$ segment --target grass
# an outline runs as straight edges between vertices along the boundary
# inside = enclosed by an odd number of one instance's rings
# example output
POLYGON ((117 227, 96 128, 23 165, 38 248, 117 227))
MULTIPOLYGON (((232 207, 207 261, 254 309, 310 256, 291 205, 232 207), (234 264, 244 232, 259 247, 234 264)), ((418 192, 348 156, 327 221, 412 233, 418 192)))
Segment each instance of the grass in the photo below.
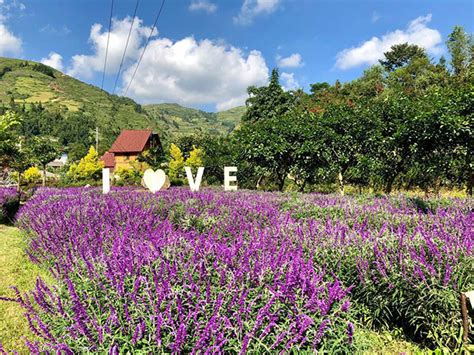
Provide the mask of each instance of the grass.
POLYGON ((357 353, 364 354, 431 354, 431 351, 418 347, 417 345, 402 338, 401 333, 384 331, 386 332, 377 332, 365 329, 357 326, 354 340, 358 349, 363 349, 357 353))
MULTIPOLYGON (((24 242, 18 229, 10 226, 0 225, 0 297, 14 297, 14 293, 9 287, 15 285, 23 292, 33 289, 37 277, 41 276, 47 283, 51 283, 52 279, 47 272, 41 269, 32 263, 24 252, 24 242)), ((23 316, 23 311, 20 306, 13 302, 0 301, 0 342, 6 350, 10 350, 14 349, 20 353, 28 353, 22 337, 27 336, 30 338, 34 338, 33 334, 29 330, 27 321, 23 316)))

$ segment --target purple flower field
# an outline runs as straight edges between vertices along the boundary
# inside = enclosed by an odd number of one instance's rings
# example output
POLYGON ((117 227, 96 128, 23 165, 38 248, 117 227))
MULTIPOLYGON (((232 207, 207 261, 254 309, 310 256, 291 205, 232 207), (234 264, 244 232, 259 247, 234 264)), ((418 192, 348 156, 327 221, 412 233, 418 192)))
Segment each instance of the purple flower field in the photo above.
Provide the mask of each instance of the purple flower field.
POLYGON ((129 351, 214 353, 279 352, 286 349, 351 352, 357 350, 357 329, 360 324, 378 329, 402 328, 406 335, 425 346, 458 349, 460 344, 459 292, 474 289, 474 217, 472 200, 412 201, 404 197, 343 197, 317 194, 299 195, 239 191, 231 194, 209 189, 194 193, 181 187, 155 194, 124 188, 103 196, 95 188, 41 189, 18 213, 17 222, 28 241, 27 253, 34 262, 50 269, 57 282, 53 287, 38 279, 35 290, 27 294, 17 293, 17 301, 22 305, 31 328, 38 338, 28 340, 29 350, 69 353, 96 351, 117 354, 129 351))

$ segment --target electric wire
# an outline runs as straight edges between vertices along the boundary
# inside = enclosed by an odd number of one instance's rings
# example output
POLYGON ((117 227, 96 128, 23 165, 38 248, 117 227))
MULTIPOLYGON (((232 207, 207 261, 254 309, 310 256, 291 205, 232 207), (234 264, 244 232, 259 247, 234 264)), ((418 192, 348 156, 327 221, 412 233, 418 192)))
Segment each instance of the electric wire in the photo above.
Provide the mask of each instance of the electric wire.
POLYGON ((134 11, 130 28, 126 42, 126 43, 123 54, 121 60, 119 68, 115 81, 112 93, 113 95, 117 86, 121 71, 125 57, 128 46, 132 31, 135 19, 139 5, 139 0, 137 0, 136 3, 134 11))
POLYGON ((104 64, 103 71, 102 79, 101 84, 101 89, 103 89, 104 82, 105 78, 106 67, 107 63, 108 52, 110 36, 112 20, 113 10, 114 4, 114 0, 111 1, 111 6, 109 20, 109 27, 108 31, 106 48, 104 64))
POLYGON ((151 38, 154 32, 154 30, 162 12, 166 0, 162 0, 162 3, 153 25, 151 29, 150 34, 148 37, 140 57, 138 61, 129 83, 124 94, 124 96, 126 96, 131 85, 134 79, 145 52, 151 38))

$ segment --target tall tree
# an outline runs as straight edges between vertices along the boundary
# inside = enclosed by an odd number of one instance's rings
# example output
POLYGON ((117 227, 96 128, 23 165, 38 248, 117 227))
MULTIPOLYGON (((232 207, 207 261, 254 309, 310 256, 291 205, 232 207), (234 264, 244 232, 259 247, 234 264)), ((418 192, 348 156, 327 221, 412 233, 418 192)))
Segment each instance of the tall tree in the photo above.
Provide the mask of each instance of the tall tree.
POLYGON ((240 148, 240 155, 238 161, 248 162, 256 166, 255 171, 260 175, 257 185, 266 176, 270 176, 276 179, 277 186, 278 190, 283 191, 286 178, 294 161, 294 151, 296 147, 293 140, 295 134, 291 128, 293 118, 289 115, 281 117, 274 117, 259 121, 252 124, 244 125, 236 134, 237 143, 240 148))
POLYGON ((172 182, 178 182, 182 178, 183 174, 184 163, 185 161, 181 149, 176 145, 172 143, 170 146, 170 151, 169 151, 171 159, 169 163, 169 177, 172 182))
POLYGON ((344 196, 345 184, 348 178, 346 175, 352 169, 356 167, 361 157, 365 152, 365 146, 370 139, 372 132, 372 124, 365 115, 359 115, 356 106, 343 104, 329 106, 322 115, 318 123, 319 137, 322 150, 322 154, 326 161, 326 166, 336 174, 340 194, 344 196))
POLYGON ((426 57, 426 53, 424 49, 415 45, 411 45, 407 43, 393 45, 389 51, 384 53, 384 59, 379 60, 380 64, 389 72, 393 71, 408 64, 412 59, 426 57))
POLYGON ((4 114, 0 115, 0 166, 8 166, 9 161, 11 161, 14 153, 17 149, 17 141, 15 138, 15 130, 21 123, 21 117, 16 113, 12 111, 6 111, 4 114))
POLYGON ((51 137, 45 136, 39 137, 34 137, 29 143, 33 161, 40 165, 42 169, 42 183, 44 187, 46 184, 46 165, 50 162, 59 157, 60 153, 60 148, 56 140, 51 137))
POLYGON ((257 122, 263 119, 270 119, 283 116, 292 108, 293 101, 293 97, 291 93, 284 90, 279 83, 279 74, 277 69, 273 69, 268 86, 257 87, 253 86, 249 87, 248 90, 249 97, 246 102, 247 109, 245 114, 242 119, 245 122, 257 122))
POLYGON ((447 44, 451 57, 451 66, 453 70, 454 75, 459 75, 463 73, 467 68, 472 58, 470 58, 472 54, 473 42, 472 36, 468 35, 465 31, 462 26, 456 26, 448 37, 447 44))

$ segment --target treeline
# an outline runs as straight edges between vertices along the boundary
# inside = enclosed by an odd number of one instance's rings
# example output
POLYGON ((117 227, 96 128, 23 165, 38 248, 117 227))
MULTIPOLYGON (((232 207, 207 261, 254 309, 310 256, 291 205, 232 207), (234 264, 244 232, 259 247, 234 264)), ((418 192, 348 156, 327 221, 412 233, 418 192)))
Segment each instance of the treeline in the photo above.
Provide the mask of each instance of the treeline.
POLYGON ((290 183, 302 191, 310 191, 317 185, 337 183, 341 194, 347 184, 389 193, 394 189, 420 188, 426 191, 439 191, 440 187, 457 188, 465 187, 471 196, 474 181, 472 156, 474 145, 473 137, 474 117, 474 40, 460 27, 456 27, 447 40, 450 60, 449 64, 443 56, 435 63, 422 48, 413 45, 401 44, 393 46, 380 62, 367 70, 360 78, 348 83, 318 83, 311 85, 311 92, 285 91, 279 83, 278 71, 274 69, 268 86, 248 88, 249 98, 246 103, 247 109, 241 127, 228 137, 193 136, 181 138, 177 144, 186 152, 194 145, 201 147, 205 152, 206 175, 217 181, 221 178, 223 165, 236 164, 239 168, 239 184, 244 187, 284 190, 290 183))
POLYGON ((78 160, 86 154, 90 146, 94 144, 94 132, 96 125, 95 120, 85 113, 80 111, 66 114, 59 111, 54 112, 46 109, 41 103, 20 104, 16 103, 12 99, 9 105, 0 105, 0 116, 7 112, 13 112, 19 118, 20 122, 11 134, 17 137, 21 137, 27 141, 35 137, 44 136, 53 137, 68 155, 69 159, 73 161, 78 160))
MULTIPOLYGON (((205 179, 208 184, 222 184, 224 166, 238 165, 239 187, 271 190, 330 191, 337 189, 343 194, 346 186, 389 193, 395 189, 419 189, 437 192, 442 188, 465 188, 471 196, 474 180, 472 153, 474 149, 474 50, 473 37, 457 26, 448 37, 449 62, 442 56, 436 63, 422 48, 407 44, 399 44, 392 47, 377 64, 366 70, 360 78, 347 83, 314 83, 309 94, 301 90, 285 91, 279 83, 278 69, 273 70, 268 86, 249 88, 245 114, 239 127, 227 136, 202 133, 172 138, 165 132, 160 132, 164 150, 145 152, 139 160, 154 168, 164 168, 170 175, 170 166, 179 160, 186 161, 197 147, 203 164, 206 168, 205 179), (181 157, 174 157, 169 148, 171 143, 180 148, 181 157)), ((0 145, 0 166, 12 168, 16 163, 22 172, 34 161, 42 167, 50 152, 67 151, 70 162, 79 161, 94 143, 95 118, 83 111, 63 113, 46 110, 41 104, 17 105, 13 99, 9 106, 0 106, 0 136, 4 136, 0 145), (13 154, 20 146, 27 147, 29 141, 36 152, 27 164, 21 154, 13 154), (38 153, 39 143, 51 147, 38 153)), ((100 153, 110 146, 119 132, 118 127, 109 127, 99 149, 100 153)), ((139 183, 142 171, 125 172, 139 183)))

